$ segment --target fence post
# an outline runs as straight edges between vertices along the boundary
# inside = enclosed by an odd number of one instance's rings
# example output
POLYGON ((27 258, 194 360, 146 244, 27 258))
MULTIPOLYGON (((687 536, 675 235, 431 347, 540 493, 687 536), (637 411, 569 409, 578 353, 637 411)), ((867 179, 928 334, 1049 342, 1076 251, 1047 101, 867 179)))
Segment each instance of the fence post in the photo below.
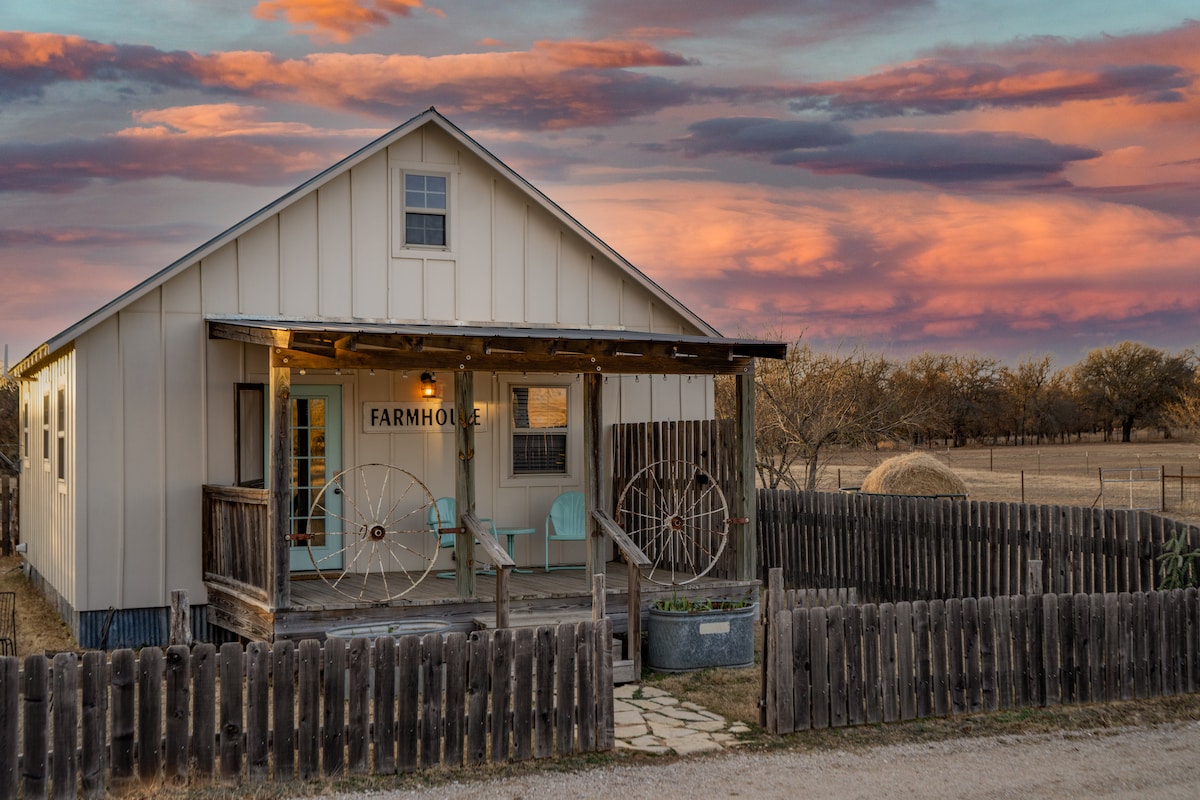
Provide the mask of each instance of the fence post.
POLYGON ((188 594, 187 590, 172 590, 170 598, 170 625, 169 644, 190 646, 193 640, 191 626, 191 618, 188 594))
POLYGON ((761 665, 762 678, 760 682, 759 724, 769 730, 774 726, 774 720, 776 675, 770 645, 772 624, 774 615, 784 608, 783 569, 779 567, 772 567, 768 573, 768 589, 764 605, 760 611, 763 628, 763 649, 761 665))

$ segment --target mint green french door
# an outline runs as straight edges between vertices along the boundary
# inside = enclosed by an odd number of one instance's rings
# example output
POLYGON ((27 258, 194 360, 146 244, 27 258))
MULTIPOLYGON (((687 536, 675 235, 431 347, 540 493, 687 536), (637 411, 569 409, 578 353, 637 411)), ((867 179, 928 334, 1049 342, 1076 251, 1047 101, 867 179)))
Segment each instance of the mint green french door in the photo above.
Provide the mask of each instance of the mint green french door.
POLYGON ((342 437, 341 387, 334 385, 292 385, 290 399, 292 475, 292 507, 291 532, 298 537, 291 540, 290 567, 293 572, 313 571, 318 564, 321 570, 342 568, 342 496, 339 490, 322 492, 326 485, 341 469, 342 437))

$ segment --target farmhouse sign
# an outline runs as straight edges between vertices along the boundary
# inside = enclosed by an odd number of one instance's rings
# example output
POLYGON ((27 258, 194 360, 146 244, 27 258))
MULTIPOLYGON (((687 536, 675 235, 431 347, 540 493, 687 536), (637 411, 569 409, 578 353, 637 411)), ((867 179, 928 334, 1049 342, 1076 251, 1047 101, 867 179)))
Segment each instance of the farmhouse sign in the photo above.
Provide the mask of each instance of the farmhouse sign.
MULTIPOLYGON (((458 423, 458 416, 455 407, 451 404, 423 402, 399 402, 377 403, 368 402, 363 404, 362 424, 364 433, 452 433, 458 423)), ((476 404, 467 424, 473 425, 478 432, 487 432, 487 404, 476 404)))

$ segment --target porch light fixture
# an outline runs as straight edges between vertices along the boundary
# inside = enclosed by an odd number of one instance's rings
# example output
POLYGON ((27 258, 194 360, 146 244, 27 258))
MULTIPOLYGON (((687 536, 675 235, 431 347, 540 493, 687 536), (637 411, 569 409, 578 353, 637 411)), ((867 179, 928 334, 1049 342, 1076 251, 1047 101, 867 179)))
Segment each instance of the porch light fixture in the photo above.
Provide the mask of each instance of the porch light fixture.
POLYGON ((440 398, 440 387, 434 376, 434 372, 423 372, 420 376, 420 395, 422 399, 432 400, 440 398))

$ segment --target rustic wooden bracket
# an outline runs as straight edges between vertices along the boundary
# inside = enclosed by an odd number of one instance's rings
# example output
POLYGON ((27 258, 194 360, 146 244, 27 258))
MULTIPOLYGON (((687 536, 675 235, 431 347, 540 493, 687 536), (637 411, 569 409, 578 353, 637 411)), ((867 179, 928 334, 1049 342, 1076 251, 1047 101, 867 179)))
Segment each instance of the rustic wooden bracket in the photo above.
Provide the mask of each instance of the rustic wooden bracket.
POLYGON ((736 517, 734 518, 730 518, 726 521, 730 524, 746 525, 750 522, 749 518, 745 517, 736 517))

